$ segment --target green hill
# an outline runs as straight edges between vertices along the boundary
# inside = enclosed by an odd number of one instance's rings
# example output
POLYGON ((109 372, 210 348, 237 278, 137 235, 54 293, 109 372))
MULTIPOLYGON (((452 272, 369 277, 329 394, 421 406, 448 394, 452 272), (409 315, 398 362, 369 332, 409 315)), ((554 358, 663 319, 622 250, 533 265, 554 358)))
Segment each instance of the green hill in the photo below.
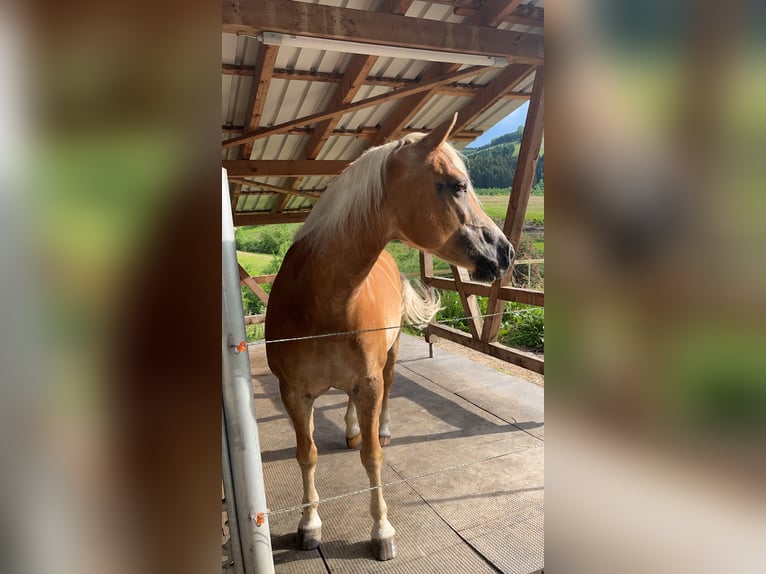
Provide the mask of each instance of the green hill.
MULTIPOLYGON (((487 188, 507 188, 511 186, 518 159, 518 153, 523 132, 523 128, 521 125, 517 130, 494 139, 489 144, 476 148, 465 149, 464 153, 469 171, 474 187, 478 189, 487 188)), ((544 156, 542 152, 537 164, 533 187, 543 179, 544 167, 544 156)))

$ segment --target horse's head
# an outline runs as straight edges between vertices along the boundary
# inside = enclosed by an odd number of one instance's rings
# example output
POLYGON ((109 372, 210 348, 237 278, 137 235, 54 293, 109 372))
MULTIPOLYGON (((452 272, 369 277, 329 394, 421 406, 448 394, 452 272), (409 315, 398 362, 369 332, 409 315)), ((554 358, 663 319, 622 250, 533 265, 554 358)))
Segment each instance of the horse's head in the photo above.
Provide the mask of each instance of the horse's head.
POLYGON ((419 249, 432 253, 453 264, 467 269, 474 280, 491 281, 501 278, 509 269, 514 251, 510 243, 499 228, 483 210, 475 194, 462 158, 446 141, 457 119, 456 113, 451 119, 421 138, 405 138, 403 145, 391 156, 386 173, 386 201, 393 214, 396 238, 419 249))

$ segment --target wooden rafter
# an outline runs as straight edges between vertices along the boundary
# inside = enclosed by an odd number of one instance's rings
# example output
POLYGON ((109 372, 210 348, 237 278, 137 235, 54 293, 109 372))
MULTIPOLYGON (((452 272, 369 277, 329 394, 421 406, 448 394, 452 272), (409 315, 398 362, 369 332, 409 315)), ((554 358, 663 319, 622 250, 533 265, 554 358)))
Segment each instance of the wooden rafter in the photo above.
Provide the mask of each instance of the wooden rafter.
MULTIPOLYGON (((320 197, 320 192, 316 191, 310 191, 296 190, 289 188, 284 188, 256 181, 249 180, 239 177, 229 177, 230 182, 257 188, 260 190, 282 194, 294 195, 316 200, 320 197)), ((242 190, 239 194, 246 194, 250 192, 242 190)))
POLYGON ((460 132, 485 112, 505 95, 522 82, 534 71, 534 67, 521 64, 515 64, 509 66, 488 85, 484 88, 463 108, 459 112, 458 121, 454 129, 460 132))
MULTIPOLYGON (((334 129, 330 136, 351 137, 358 139, 369 139, 374 137, 379 132, 378 128, 368 127, 357 129, 334 129)), ((450 134, 450 141, 473 141, 484 133, 478 130, 463 130, 459 132, 454 132, 450 134)), ((284 132, 285 134, 307 136, 311 136, 314 132, 314 128, 308 127, 296 127, 284 132)), ((241 125, 222 125, 222 133, 244 133, 244 126, 241 125)), ((409 129, 402 129, 399 133, 411 133, 420 132, 423 130, 409 129)))
MULTIPOLYGON (((273 46, 260 45, 256 59, 256 63, 254 67, 254 78, 251 89, 246 116, 248 131, 252 131, 259 128, 273 69, 277 54, 278 48, 273 46)), ((250 159, 252 153, 253 143, 250 141, 245 143, 240 151, 240 159, 250 159)), ((241 191, 241 184, 234 184, 231 201, 232 210, 236 210, 239 195, 241 191)))
POLYGON ((233 222, 235 226, 263 225, 289 223, 299 223, 304 222, 311 211, 305 210, 300 211, 291 211, 278 214, 273 214, 269 212, 249 213, 235 213, 233 217, 233 222))
POLYGON ((222 164, 230 177, 300 176, 324 176, 338 174, 349 165, 350 161, 338 160, 324 160, 320 161, 312 160, 223 160, 222 164))
POLYGON ((285 132, 294 127, 303 126, 316 123, 325 119, 377 105, 394 99, 408 96, 416 93, 428 91, 434 87, 461 79, 475 76, 489 69, 488 67, 474 66, 463 70, 457 71, 421 84, 407 87, 374 97, 341 106, 332 110, 327 110, 270 127, 261 129, 224 141, 222 145, 226 148, 241 144, 245 142, 285 132))
POLYGON ((483 26, 496 27, 514 12, 521 4, 522 0, 489 0, 478 14, 478 23, 483 26))
POLYGON ((543 63, 543 41, 540 35, 528 34, 471 25, 408 17, 401 15, 282 0, 224 0, 222 18, 224 32, 254 34, 264 30, 315 37, 397 46, 415 49, 428 49, 493 56, 506 57, 518 62, 537 65, 543 63))
MULTIPOLYGON (((536 165, 541 148, 544 122, 544 90, 543 67, 538 67, 535 72, 535 77, 530 105, 520 146, 516 170, 513 181, 508 210, 503 229, 505 234, 514 246, 518 246, 522 231, 536 165)), ((512 276, 510 272, 501 280, 495 281, 491 287, 487 314, 499 313, 505 304, 497 297, 501 287, 509 282, 512 276)), ((497 316, 488 318, 484 325, 481 339, 486 342, 497 341, 501 318, 497 316)))
MULTIPOLYGON (((382 144, 388 139, 394 139, 401 131, 434 94, 432 89, 419 92, 402 99, 396 107, 383 122, 376 136, 371 139, 370 146, 376 146, 382 144)), ((454 73, 461 66, 453 64, 437 64, 430 66, 423 79, 424 83, 433 78, 437 78, 454 73)))
MULTIPOLYGON (((379 145, 386 140, 396 138, 410 121, 427 103, 435 94, 433 89, 427 92, 419 93, 402 100, 399 104, 384 121, 377 136, 371 141, 371 145, 379 145)), ((431 65, 426 73, 426 77, 438 77, 452 73, 459 69, 460 65, 440 63, 431 65)), ((489 4, 460 26, 474 26, 484 19, 492 19, 496 9, 493 4, 489 4)))
MULTIPOLYGON (((273 69, 272 79, 278 79, 314 82, 334 83, 339 84, 343 82, 344 75, 337 73, 323 73, 297 70, 273 69)), ((454 83, 435 87, 433 92, 440 95, 463 96, 472 96, 482 90, 484 86, 478 85, 454 83)), ((420 84, 421 80, 415 79, 390 78, 375 76, 368 76, 362 81, 362 85, 398 88, 420 84)), ((225 75, 252 76, 254 74, 252 66, 239 66, 231 64, 224 64, 221 72, 225 75)), ((503 97, 518 99, 528 99, 530 94, 526 92, 510 92, 503 97)))
MULTIPOLYGON (((337 90, 330 109, 340 107, 351 103, 362 85, 365 78, 376 61, 378 57, 356 54, 351 57, 342 81, 337 90)), ((341 116, 333 116, 317 124, 308 143, 301 154, 302 159, 315 159, 324 145, 331 135, 341 116)), ((292 195, 288 194, 275 203, 271 212, 278 212, 285 208, 292 195)), ((287 187, 294 188, 300 183, 300 178, 293 178, 287 183, 287 187)))
POLYGON ((456 290, 459 296, 463 307, 467 312, 467 323, 472 336, 477 339, 479 338, 483 327, 483 320, 481 316, 481 310, 476 296, 467 292, 464 286, 464 282, 470 281, 468 271, 462 268, 451 265, 454 282, 456 290))

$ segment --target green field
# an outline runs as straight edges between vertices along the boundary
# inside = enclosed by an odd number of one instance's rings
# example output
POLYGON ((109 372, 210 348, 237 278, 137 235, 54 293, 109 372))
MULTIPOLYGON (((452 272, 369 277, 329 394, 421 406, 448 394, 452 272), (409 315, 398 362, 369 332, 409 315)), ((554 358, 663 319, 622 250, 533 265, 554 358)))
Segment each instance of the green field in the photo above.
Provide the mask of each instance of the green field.
MULTIPOLYGON (((487 214, 494 219, 504 220, 506 213, 509 199, 509 195, 489 196, 484 196, 478 195, 479 198, 487 214)), ((544 222, 544 196, 531 196, 529 202, 525 218, 526 221, 544 222)))
POLYGON ((237 257, 238 261, 247 272, 252 276, 263 274, 263 271, 267 265, 271 262, 273 256, 268 254, 258 253, 253 253, 241 251, 237 251, 237 257))

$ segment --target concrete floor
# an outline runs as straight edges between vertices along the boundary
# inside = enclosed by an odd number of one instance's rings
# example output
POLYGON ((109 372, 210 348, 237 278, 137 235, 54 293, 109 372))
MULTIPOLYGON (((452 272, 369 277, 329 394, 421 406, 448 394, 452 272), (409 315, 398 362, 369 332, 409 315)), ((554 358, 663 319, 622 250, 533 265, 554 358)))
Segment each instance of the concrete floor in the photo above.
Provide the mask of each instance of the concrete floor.
MULTIPOLYGON (((295 550, 295 532, 300 514, 297 510, 270 517, 273 551, 277 573, 351 573, 374 572, 422 573, 470 573, 497 572, 527 574, 543 570, 543 458, 544 444, 543 389, 535 384, 501 373, 434 346, 434 359, 428 358, 428 345, 420 339, 403 334, 390 405, 392 444, 384 449, 383 483, 397 482, 383 489, 390 520, 397 532, 398 555, 393 561, 376 562, 369 550, 369 493, 357 494, 321 504, 319 510, 323 523, 323 542, 318 550, 303 552, 295 550)), ((263 345, 250 348, 255 396, 269 509, 273 511, 300 504, 302 493, 299 467, 294 458, 294 433, 280 401, 277 381, 267 368, 263 345)), ((315 406, 315 440, 320 454, 315 479, 320 498, 328 498, 368 487, 368 482, 357 452, 345 449, 344 421, 346 394, 333 390, 318 399, 315 406)))

